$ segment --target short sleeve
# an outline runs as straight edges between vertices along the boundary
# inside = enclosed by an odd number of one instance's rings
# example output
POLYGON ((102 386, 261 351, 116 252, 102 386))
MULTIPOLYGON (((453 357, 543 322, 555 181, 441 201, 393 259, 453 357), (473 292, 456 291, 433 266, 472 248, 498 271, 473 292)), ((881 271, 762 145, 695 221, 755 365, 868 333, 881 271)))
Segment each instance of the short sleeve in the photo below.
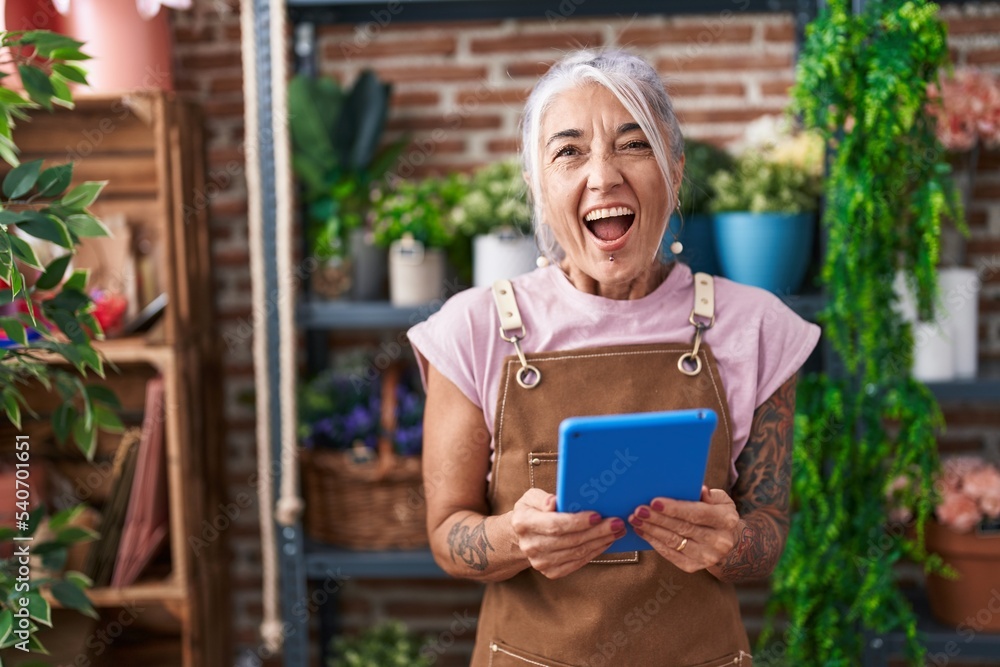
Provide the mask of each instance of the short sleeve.
POLYGON ((775 391, 797 372, 806 361, 817 344, 821 333, 820 327, 803 319, 776 297, 772 297, 766 316, 761 318, 759 337, 759 351, 757 389, 755 400, 755 408, 767 401, 775 391))
POLYGON ((482 410, 483 398, 479 395, 477 378, 478 374, 475 362, 480 352, 477 348, 477 330, 483 327, 482 316, 484 288, 473 288, 462 292, 450 298, 437 313, 408 330, 407 335, 417 357, 422 380, 426 389, 426 364, 430 364, 459 388, 466 397, 482 410))

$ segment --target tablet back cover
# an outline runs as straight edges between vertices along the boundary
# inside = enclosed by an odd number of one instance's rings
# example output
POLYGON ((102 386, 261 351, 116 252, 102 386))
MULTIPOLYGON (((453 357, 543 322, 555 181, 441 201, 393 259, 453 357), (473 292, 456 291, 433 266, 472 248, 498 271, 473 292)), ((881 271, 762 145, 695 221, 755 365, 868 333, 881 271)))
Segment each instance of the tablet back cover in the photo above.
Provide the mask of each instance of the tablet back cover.
MULTIPOLYGON (((559 458, 557 472, 557 511, 575 512, 589 510, 596 511, 603 517, 620 517, 625 521, 635 508, 659 496, 695 501, 700 499, 711 439, 717 423, 717 414, 709 409, 690 410, 569 418, 562 421, 559 431, 559 458)), ((605 553, 653 549, 626 522, 627 534, 613 543, 605 553)))

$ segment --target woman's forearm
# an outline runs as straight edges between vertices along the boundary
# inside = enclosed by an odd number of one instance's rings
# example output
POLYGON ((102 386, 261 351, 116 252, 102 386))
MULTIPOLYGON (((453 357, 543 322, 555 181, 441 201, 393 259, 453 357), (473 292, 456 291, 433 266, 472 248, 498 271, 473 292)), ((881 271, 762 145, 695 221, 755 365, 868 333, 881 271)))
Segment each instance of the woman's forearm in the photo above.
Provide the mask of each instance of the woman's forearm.
POLYGON ((742 517, 734 533, 736 539, 734 547, 724 559, 708 569, 720 581, 735 583, 765 579, 772 573, 782 554, 787 534, 787 526, 782 527, 778 521, 768 513, 763 511, 753 511, 742 517))
POLYGON ((430 536, 432 552, 438 565, 451 576, 486 582, 505 580, 530 567, 530 563, 518 547, 516 536, 512 527, 509 513, 496 516, 487 516, 468 510, 462 510, 451 515, 436 528, 430 536))

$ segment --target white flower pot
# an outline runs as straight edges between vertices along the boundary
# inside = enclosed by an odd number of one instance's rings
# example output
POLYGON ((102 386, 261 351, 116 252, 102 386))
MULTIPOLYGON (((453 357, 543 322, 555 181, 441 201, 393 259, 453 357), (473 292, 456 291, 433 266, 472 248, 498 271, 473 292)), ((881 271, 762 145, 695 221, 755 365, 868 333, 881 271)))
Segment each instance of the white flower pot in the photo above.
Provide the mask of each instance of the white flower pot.
POLYGON ((952 267, 939 270, 939 284, 942 302, 939 306, 942 310, 941 317, 946 320, 950 328, 955 378, 960 379, 971 379, 976 377, 978 368, 978 310, 981 282, 975 269, 963 267, 952 267))
POLYGON ((411 306, 422 305, 444 296, 445 266, 445 255, 443 250, 427 248, 420 242, 410 238, 393 242, 390 247, 389 260, 390 301, 395 306, 411 306))
POLYGON ((980 281, 977 272, 973 269, 961 267, 939 268, 938 280, 940 297, 935 312, 935 322, 917 322, 915 296, 907 289, 901 275, 897 276, 895 288, 900 297, 901 315, 913 325, 914 345, 913 377, 924 382, 939 382, 973 378, 977 375, 978 347, 978 308, 980 281))
POLYGON ((533 237, 525 236, 510 228, 498 230, 488 235, 479 235, 474 238, 473 254, 474 286, 491 286, 496 280, 509 278, 534 270, 539 254, 533 237))

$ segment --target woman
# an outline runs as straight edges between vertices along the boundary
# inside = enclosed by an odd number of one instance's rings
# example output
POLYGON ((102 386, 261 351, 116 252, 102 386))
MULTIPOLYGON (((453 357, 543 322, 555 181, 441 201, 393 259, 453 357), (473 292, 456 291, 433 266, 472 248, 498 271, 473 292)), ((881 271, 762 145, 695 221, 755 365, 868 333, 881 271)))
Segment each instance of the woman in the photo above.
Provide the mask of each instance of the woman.
POLYGON ((683 175, 683 140, 670 101, 656 72, 642 59, 619 52, 569 54, 540 80, 528 99, 523 117, 523 159, 539 240, 553 264, 512 280, 512 290, 470 289, 455 296, 437 314, 408 332, 423 369, 428 393, 425 417, 424 471, 431 545, 436 561, 451 575, 487 582, 472 665, 675 666, 750 664, 749 646, 733 588, 735 582, 768 576, 779 558, 787 532, 795 374, 817 342, 820 333, 767 292, 698 274, 697 282, 686 265, 661 263, 660 245, 683 175), (704 408, 718 412, 702 497, 697 503, 655 497, 625 517, 555 512, 555 458, 558 423, 567 416, 704 408), (601 555, 626 529, 626 521, 656 550, 601 555))

